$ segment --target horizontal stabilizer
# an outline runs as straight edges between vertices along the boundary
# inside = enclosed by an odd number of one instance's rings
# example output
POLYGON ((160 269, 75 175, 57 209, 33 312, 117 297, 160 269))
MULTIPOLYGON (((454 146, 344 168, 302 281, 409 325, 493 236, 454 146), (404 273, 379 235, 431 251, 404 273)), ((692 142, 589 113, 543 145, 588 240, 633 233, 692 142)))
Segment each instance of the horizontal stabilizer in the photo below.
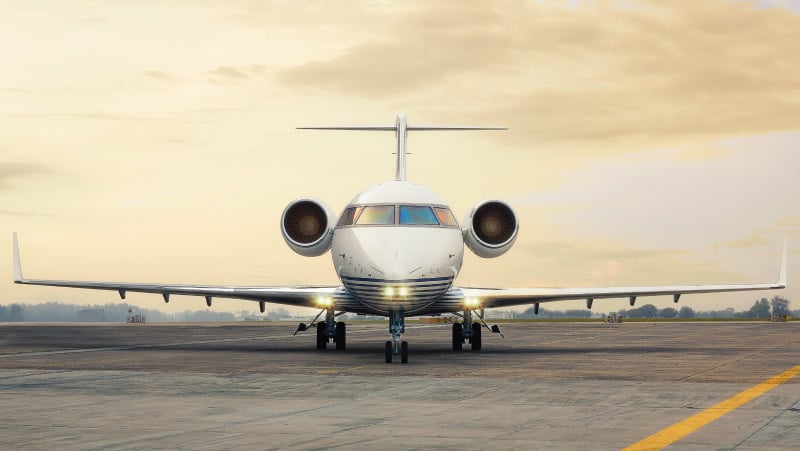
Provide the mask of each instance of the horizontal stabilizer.
MULTIPOLYGON (((505 127, 481 127, 459 126, 408 126, 404 129, 407 131, 459 131, 482 130, 509 130, 505 127)), ((304 130, 334 130, 357 131, 395 131, 399 128, 395 126, 318 126, 316 127, 298 127, 295 129, 304 130)))
POLYGON ((485 130, 508 130, 504 127, 487 127, 483 126, 479 127, 465 126, 438 126, 424 125, 412 126, 407 124, 407 119, 405 114, 399 114, 396 119, 396 124, 392 126, 329 126, 297 127, 297 129, 306 130, 334 130, 357 131, 395 131, 397 139, 397 151, 396 180, 401 181, 406 179, 405 167, 406 151, 406 143, 408 131, 462 131, 485 130))

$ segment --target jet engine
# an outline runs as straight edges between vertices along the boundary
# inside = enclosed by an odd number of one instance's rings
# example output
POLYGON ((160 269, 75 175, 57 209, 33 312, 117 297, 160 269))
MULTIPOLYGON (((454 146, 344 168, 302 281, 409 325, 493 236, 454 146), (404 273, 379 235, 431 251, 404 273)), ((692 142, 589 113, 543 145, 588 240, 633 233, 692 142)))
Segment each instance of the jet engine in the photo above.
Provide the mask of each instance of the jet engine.
POLYGON ((464 242, 471 251, 482 258, 492 258, 502 255, 511 248, 516 239, 519 227, 516 216, 512 208, 504 202, 493 200, 480 202, 466 217, 463 228, 464 242))
POLYGON ((314 199, 306 198, 293 201, 284 209, 281 218, 281 230, 283 238, 291 249, 301 255, 310 257, 322 255, 331 247, 335 222, 335 216, 327 205, 314 199))

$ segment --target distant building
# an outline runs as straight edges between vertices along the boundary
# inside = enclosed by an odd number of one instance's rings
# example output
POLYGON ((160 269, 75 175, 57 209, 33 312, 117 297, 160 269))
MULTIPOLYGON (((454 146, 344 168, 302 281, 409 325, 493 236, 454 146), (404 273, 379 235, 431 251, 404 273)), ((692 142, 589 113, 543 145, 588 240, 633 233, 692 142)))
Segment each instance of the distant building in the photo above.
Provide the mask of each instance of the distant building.
POLYGON ((145 323, 145 318, 143 315, 137 314, 133 314, 133 313, 132 309, 128 309, 128 314, 126 320, 127 323, 145 323))
POLYGON ((499 320, 509 320, 515 318, 515 314, 511 311, 494 310, 490 310, 485 312, 485 316, 488 321, 488 319, 499 320))
POLYGON ((77 311, 77 320, 80 322, 105 322, 106 318, 104 309, 85 309, 77 311))

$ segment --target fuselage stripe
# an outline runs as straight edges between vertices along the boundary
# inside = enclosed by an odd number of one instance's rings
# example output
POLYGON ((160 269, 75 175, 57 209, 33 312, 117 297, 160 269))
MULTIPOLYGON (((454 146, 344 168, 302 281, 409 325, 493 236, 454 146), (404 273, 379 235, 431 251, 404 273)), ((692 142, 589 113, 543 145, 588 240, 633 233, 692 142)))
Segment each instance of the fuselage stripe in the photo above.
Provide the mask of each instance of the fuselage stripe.
POLYGON ((341 276, 341 279, 349 281, 356 281, 378 283, 383 283, 396 284, 401 283, 422 282, 445 281, 452 281, 454 277, 441 277, 429 278, 407 279, 390 280, 388 279, 366 278, 345 276, 341 276))

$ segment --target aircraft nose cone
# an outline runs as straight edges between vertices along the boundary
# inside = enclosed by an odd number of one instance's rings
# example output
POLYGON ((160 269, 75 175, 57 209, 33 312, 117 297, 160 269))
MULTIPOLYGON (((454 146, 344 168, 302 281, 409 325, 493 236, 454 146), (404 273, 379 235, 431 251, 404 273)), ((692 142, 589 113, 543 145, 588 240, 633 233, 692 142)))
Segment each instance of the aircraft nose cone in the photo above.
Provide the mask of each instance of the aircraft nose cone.
POLYGON ((447 272, 450 276, 454 275, 448 270, 449 262, 456 252, 452 249, 452 243, 448 243, 444 240, 417 239, 415 240, 390 240, 385 243, 384 252, 370 255, 372 266, 381 271, 383 279, 394 280, 401 280, 440 276, 447 272))

